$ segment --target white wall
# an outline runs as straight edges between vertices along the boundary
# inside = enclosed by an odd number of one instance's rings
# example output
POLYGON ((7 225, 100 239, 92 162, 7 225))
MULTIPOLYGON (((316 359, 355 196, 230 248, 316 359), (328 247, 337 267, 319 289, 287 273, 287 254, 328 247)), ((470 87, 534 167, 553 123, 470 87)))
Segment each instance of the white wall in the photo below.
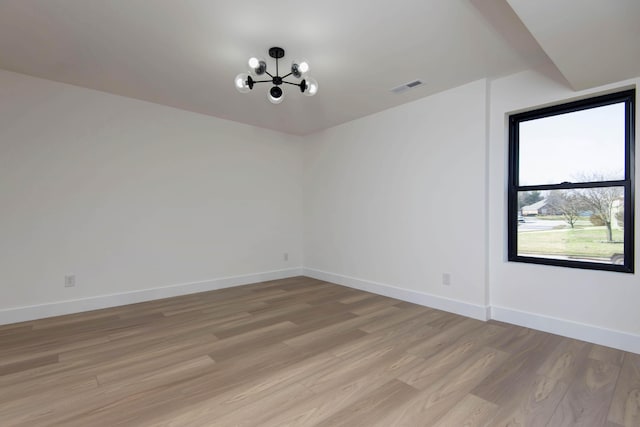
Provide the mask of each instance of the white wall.
POLYGON ((285 269, 302 267, 302 146, 299 138, 162 106, 0 70, 0 310, 72 300, 285 269), (77 287, 63 288, 64 275, 77 274, 77 287), (289 261, 283 261, 283 252, 289 253, 289 261))
MULTIPOLYGON (((491 83, 490 133, 489 204, 490 231, 489 246, 491 302, 495 316, 505 320, 592 340, 596 340, 603 336, 614 336, 613 340, 605 341, 608 345, 631 348, 631 343, 622 341, 634 338, 635 351, 640 351, 640 283, 637 274, 597 271, 507 262, 507 206, 507 168, 508 146, 506 121, 509 113, 622 89, 626 89, 640 83, 638 79, 584 92, 575 92, 569 89, 553 69, 547 68, 537 71, 528 71, 496 80, 491 83)), ((640 267, 636 259, 636 270, 640 267)), ((636 213, 638 208, 636 196, 636 213)), ((638 239, 636 226, 636 243, 638 239)))
POLYGON ((305 236, 304 265, 308 274, 394 296, 404 297, 477 317, 485 316, 485 217, 486 81, 478 81, 339 126, 311 136, 306 140, 304 222, 305 236), (451 286, 442 286, 442 273, 451 274, 451 286))

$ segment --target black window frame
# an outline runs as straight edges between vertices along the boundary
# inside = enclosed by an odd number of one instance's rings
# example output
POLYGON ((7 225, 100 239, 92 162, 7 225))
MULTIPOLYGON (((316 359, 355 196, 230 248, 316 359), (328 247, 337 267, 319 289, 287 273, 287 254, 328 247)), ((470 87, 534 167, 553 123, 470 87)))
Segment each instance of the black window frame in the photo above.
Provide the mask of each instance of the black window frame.
POLYGON ((515 114, 509 116, 509 159, 508 192, 508 261, 548 265, 574 268, 634 273, 634 245, 635 167, 635 113, 636 89, 632 89, 619 92, 598 96, 515 114), (605 187, 620 186, 624 188, 624 265, 564 259, 524 256, 517 254, 518 222, 518 192, 605 187), (519 124, 523 122, 568 113, 600 107, 625 102, 625 178, 620 180, 572 183, 565 183, 519 186, 519 124))

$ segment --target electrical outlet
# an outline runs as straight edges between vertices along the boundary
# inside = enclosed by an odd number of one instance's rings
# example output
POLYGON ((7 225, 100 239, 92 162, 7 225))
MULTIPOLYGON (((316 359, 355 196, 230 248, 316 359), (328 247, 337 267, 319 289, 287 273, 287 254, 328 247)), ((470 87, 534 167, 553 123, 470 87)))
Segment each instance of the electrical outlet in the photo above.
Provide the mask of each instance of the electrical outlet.
POLYGON ((449 273, 443 273, 442 278, 442 284, 446 286, 450 286, 451 284, 451 274, 449 273))
POLYGON ((284 261, 288 261, 289 257, 288 253, 284 253, 283 255, 283 259, 284 261))
POLYGON ((64 287, 75 287, 76 283, 76 276, 74 275, 66 275, 64 278, 64 287))

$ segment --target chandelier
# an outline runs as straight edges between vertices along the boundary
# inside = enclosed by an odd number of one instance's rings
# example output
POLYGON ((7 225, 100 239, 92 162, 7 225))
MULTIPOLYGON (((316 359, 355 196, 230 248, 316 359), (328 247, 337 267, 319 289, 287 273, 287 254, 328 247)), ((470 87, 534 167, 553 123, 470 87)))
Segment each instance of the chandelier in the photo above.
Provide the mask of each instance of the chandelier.
POLYGON ((282 76, 279 75, 279 65, 278 60, 283 58, 285 54, 284 48, 276 47, 271 47, 268 52, 270 57, 275 59, 275 75, 270 73, 267 69, 267 65, 264 59, 255 57, 251 57, 248 62, 250 73, 242 73, 236 76, 235 81, 235 86, 238 91, 242 93, 246 93, 253 89, 254 85, 258 83, 270 83, 273 85, 270 89, 267 95, 268 100, 274 104, 278 104, 282 102, 284 95, 281 85, 285 84, 299 87, 300 91, 305 95, 312 96, 316 94, 318 90, 318 84, 316 80, 308 76, 309 66, 308 62, 303 59, 293 61, 289 73, 282 76), (302 80, 298 83, 283 80, 291 76, 302 80), (266 79, 263 80, 256 80, 262 77, 266 79))

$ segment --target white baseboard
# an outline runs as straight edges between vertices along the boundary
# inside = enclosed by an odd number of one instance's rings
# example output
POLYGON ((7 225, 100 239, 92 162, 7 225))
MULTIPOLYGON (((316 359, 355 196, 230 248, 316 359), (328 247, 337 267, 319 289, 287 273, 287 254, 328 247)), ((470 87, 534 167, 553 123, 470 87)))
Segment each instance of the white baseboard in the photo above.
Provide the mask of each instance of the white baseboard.
POLYGON ((37 305, 0 309, 0 325, 32 320, 124 305, 177 296, 249 284, 298 276, 302 276, 303 268, 295 268, 214 279, 205 281, 193 282, 115 294, 103 295, 93 297, 55 302, 37 305))
POLYGON ((635 353, 640 354, 640 336, 628 333, 552 317, 501 307, 491 306, 491 318, 500 321, 576 339, 635 353))
POLYGON ((385 296, 449 312, 484 321, 489 320, 489 307, 483 306, 426 293, 401 288, 390 285, 356 278, 309 268, 303 268, 303 274, 309 277, 385 296))
POLYGON ((298 276, 302 275, 385 296, 481 320, 492 319, 555 334, 640 354, 640 335, 633 334, 548 316, 496 306, 488 307, 384 284, 309 268, 294 268, 222 278, 114 294, 28 306, 0 309, 0 325, 106 308, 243 285, 298 276))

